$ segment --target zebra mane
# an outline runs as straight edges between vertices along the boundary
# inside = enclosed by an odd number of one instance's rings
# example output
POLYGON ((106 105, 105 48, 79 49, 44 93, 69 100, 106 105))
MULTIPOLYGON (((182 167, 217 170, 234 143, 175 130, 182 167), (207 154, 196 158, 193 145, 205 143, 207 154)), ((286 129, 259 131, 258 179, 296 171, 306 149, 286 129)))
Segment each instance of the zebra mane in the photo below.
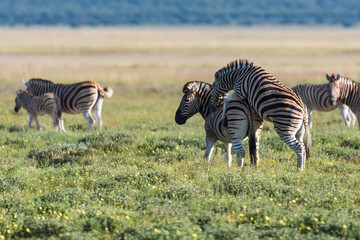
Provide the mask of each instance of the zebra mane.
POLYGON ((197 81, 189 81, 191 82, 187 82, 184 86, 182 92, 183 90, 183 93, 193 92, 199 89, 200 85, 208 85, 210 89, 211 88, 211 84, 205 82, 197 81))
POLYGON ((216 79, 231 71, 238 69, 249 67, 251 67, 253 66, 253 62, 250 62, 246 59, 239 59, 234 61, 233 61, 227 64, 227 66, 223 67, 216 72, 215 75, 215 79, 216 79))
POLYGON ((52 81, 44 79, 38 78, 33 78, 29 80, 29 84, 42 85, 55 84, 52 81))

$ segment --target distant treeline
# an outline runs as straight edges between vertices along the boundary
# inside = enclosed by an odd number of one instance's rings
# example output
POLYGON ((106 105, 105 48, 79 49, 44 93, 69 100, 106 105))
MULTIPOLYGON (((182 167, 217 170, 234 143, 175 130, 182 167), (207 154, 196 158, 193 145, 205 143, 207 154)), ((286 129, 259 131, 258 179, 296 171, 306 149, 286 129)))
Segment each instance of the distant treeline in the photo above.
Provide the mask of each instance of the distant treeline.
POLYGON ((58 1, 50 0, 0 0, 0 25, 64 25, 75 26, 124 25, 244 25, 248 26, 273 24, 280 25, 285 24, 308 25, 335 25, 352 26, 360 23, 360 0, 235 0, 62 0, 58 1))

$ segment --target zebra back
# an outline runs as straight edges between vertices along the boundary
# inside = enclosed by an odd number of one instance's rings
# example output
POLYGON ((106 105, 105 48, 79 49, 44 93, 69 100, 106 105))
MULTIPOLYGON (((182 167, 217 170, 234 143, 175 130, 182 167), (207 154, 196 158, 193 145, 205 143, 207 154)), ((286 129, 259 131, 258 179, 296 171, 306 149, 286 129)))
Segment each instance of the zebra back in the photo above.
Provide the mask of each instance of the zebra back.
POLYGON ((47 92, 51 92, 55 94, 60 100, 60 105, 61 111, 71 114, 75 114, 90 111, 94 106, 99 98, 104 96, 111 97, 112 93, 112 89, 108 88, 102 89, 100 85, 93 81, 87 81, 70 84, 56 84, 48 80, 40 79, 32 79, 27 83, 24 84, 27 86, 27 91, 37 96, 39 96, 47 92))
POLYGON ((303 121, 303 116, 307 117, 305 104, 302 101, 299 95, 295 94, 292 90, 281 83, 271 74, 261 67, 250 64, 248 60, 240 59, 229 64, 215 73, 215 80, 213 86, 213 99, 219 98, 219 95, 223 94, 233 89, 235 90, 235 94, 241 99, 247 99, 249 103, 262 118, 269 121, 280 121, 289 126, 291 125, 286 122, 284 118, 294 118, 303 121))
POLYGON ((328 88, 328 84, 304 84, 302 85, 298 85, 292 88, 292 89, 295 93, 299 94, 302 100, 307 107, 308 108, 312 110, 325 111, 329 111, 333 110, 337 107, 330 103, 329 98, 330 100, 328 88))

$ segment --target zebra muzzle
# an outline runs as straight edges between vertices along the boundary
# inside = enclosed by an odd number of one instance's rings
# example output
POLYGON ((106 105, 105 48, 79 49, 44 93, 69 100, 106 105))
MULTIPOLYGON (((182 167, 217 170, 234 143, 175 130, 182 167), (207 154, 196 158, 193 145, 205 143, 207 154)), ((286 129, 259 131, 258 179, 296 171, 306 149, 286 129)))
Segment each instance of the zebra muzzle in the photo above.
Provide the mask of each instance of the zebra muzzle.
POLYGON ((184 117, 182 117, 180 111, 177 111, 175 117, 175 122, 180 125, 185 124, 187 119, 184 117))

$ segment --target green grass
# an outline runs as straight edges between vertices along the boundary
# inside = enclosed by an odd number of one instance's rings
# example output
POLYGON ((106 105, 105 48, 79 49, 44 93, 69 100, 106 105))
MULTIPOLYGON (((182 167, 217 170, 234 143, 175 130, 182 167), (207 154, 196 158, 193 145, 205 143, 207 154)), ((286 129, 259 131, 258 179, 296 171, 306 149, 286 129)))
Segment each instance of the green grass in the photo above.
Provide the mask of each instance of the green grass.
MULTIPOLYGON (((223 160, 224 151, 222 145, 218 143, 211 163, 207 164, 203 158, 205 144, 201 117, 192 118, 185 126, 177 126, 166 109, 162 109, 159 101, 155 106, 158 110, 141 123, 134 124, 132 129, 108 129, 102 132, 85 133, 86 123, 81 117, 77 123, 67 123, 68 134, 51 131, 51 119, 40 118, 46 130, 39 133, 34 129, 25 132, 23 124, 6 122, 1 125, 0 152, 1 156, 0 185, 0 223, 1 235, 7 238, 30 237, 41 238, 54 237, 73 238, 116 238, 177 239, 264 238, 323 239, 336 238, 359 238, 360 226, 359 218, 360 214, 359 202, 360 177, 359 154, 360 142, 356 126, 346 130, 337 112, 325 113, 335 124, 326 127, 327 131, 317 131, 322 128, 316 122, 323 113, 314 113, 313 143, 312 158, 308 160, 305 172, 300 173, 296 169, 295 155, 274 132, 268 122, 261 137, 260 155, 261 159, 259 168, 251 167, 247 156, 245 168, 239 171, 234 165, 229 171, 223 160)), ((145 106, 137 110, 147 112, 145 106)), ((65 115, 65 121, 73 117, 65 115)), ((26 115, 21 114, 25 124, 26 115)), ((127 115, 138 114, 134 112, 127 115)))
MULTIPOLYGON (((81 64, 50 55, 49 59, 22 65, 17 61, 25 56, 9 56, 9 62, 0 61, 5 67, 0 69, 0 75, 4 81, 0 89, 0 239, 18 238, 83 239, 330 239, 360 239, 360 139, 357 126, 345 128, 338 110, 328 113, 313 112, 312 151, 304 172, 297 172, 295 154, 276 135, 270 122, 265 124, 260 143, 260 162, 257 168, 251 166, 248 154, 245 159, 245 167, 240 170, 236 168, 236 158, 230 171, 223 160, 224 150, 222 143, 217 143, 212 160, 209 164, 203 159, 205 148, 204 123, 200 116, 193 117, 183 127, 175 124, 174 115, 182 96, 181 91, 183 83, 192 80, 202 80, 210 82, 214 71, 228 62, 217 65, 217 60, 206 60, 207 56, 198 56, 196 66, 193 56, 173 55, 169 58, 150 55, 143 55, 148 58, 145 62, 136 54, 130 56, 138 65, 129 68, 115 57, 113 62, 107 62, 100 56, 94 56, 81 64), (28 75, 47 76, 58 82, 69 82, 87 79, 96 80, 114 89, 114 97, 104 100, 103 111, 103 131, 86 133, 87 123, 81 115, 64 115, 66 134, 53 131, 50 117, 40 117, 41 132, 36 131, 34 127, 26 132, 27 114, 23 109, 17 115, 13 112, 15 92, 21 85, 21 78, 28 75), (152 60, 158 61, 157 66, 148 66, 152 60)), ((288 75, 295 76, 283 81, 290 86, 301 82, 326 81, 322 73, 323 59, 310 55, 305 58, 273 58, 278 61, 265 63, 281 78, 288 75), (310 65, 317 71, 297 75, 310 65)), ((233 56, 220 55, 220 59, 234 60, 233 56)), ((342 57, 339 61, 346 67, 346 58, 342 57)), ((353 62, 350 69, 358 67, 359 63, 353 62)), ((266 61, 267 57, 259 56, 260 62, 266 61)), ((338 57, 326 52, 332 60, 338 57)))

